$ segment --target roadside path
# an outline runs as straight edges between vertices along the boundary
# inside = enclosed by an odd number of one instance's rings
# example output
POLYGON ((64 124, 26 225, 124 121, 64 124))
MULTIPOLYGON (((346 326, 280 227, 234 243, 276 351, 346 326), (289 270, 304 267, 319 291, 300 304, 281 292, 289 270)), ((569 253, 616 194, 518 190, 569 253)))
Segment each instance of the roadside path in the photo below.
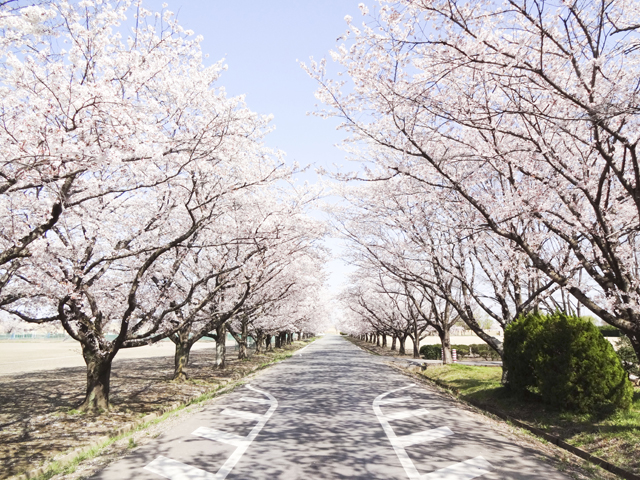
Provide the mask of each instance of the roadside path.
POLYGON ((556 480, 568 478, 492 429, 489 424, 457 407, 454 402, 426 387, 412 385, 411 380, 384 364, 384 359, 367 353, 337 335, 328 335, 295 354, 292 358, 270 368, 255 378, 249 387, 245 385, 211 403, 204 411, 191 417, 154 442, 134 450, 131 455, 113 464, 92 478, 96 480, 120 480, 124 479, 157 480, 168 477, 173 480, 274 479, 375 479, 470 480, 477 477, 486 480, 510 479, 529 480, 542 478, 556 480))

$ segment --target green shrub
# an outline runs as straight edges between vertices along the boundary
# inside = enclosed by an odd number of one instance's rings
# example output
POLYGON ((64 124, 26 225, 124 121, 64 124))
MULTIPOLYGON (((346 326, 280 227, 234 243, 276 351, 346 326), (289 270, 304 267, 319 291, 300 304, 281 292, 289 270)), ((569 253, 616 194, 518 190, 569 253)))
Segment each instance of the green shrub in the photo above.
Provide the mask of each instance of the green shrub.
POLYGON ((470 352, 469 346, 467 345, 451 345, 451 348, 456 350, 457 357, 458 359, 462 359, 469 356, 470 352))
POLYGON ((617 328, 613 326, 609 325, 603 325, 605 326, 601 326, 597 327, 604 337, 620 337, 623 335, 621 331, 617 328))
POLYGON ((486 360, 496 361, 501 359, 498 353, 487 344, 473 344, 469 346, 471 354, 476 355, 486 360))
POLYGON ((507 370, 507 379, 509 387, 516 391, 538 393, 546 403, 562 408, 583 412, 610 411, 616 409, 628 409, 633 395, 633 388, 612 346, 591 322, 558 312, 552 315, 530 314, 511 323, 505 332, 504 353, 504 364, 507 370))
POLYGON ((617 346, 618 348, 616 352, 621 362, 624 369, 629 373, 640 376, 640 368, 637 356, 629 338, 624 334, 620 339, 620 340, 617 346))
POLYGON ((442 358, 441 345, 424 345, 420 348, 419 352, 422 357, 426 359, 435 360, 441 360, 442 358))

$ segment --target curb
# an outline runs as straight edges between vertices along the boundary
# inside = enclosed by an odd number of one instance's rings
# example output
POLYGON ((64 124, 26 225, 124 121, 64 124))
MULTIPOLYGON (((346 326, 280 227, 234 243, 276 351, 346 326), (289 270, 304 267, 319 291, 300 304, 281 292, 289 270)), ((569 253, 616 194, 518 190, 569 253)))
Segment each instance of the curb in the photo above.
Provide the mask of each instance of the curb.
MULTIPOLYGON (((54 457, 38 468, 8 478, 5 480, 29 480, 45 474, 50 469, 51 465, 56 463, 65 466, 81 455, 109 441, 132 431, 161 417, 166 414, 183 407, 191 405, 197 398, 215 393, 211 398, 205 400, 209 400, 223 394, 239 385, 249 376, 274 364, 286 359, 284 359, 264 365, 259 365, 237 380, 224 380, 217 386, 183 402, 174 403, 155 412, 146 415, 138 420, 126 424, 109 434, 98 438, 86 445, 77 448, 65 454, 58 458, 54 457)), ((291 354, 296 352, 301 349, 298 349, 291 354)), ((308 345, 314 342, 309 342, 308 345)))

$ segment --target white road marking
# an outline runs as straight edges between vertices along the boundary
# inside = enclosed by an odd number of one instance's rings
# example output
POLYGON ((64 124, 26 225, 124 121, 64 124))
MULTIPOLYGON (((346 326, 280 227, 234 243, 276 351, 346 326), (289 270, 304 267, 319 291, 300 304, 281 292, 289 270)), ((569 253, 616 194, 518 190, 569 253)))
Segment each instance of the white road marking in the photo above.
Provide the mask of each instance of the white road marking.
POLYGON ((162 456, 160 456, 144 468, 146 470, 166 478, 173 480, 218 480, 217 476, 205 471, 162 456))
MULTIPOLYGON (((259 421, 245 438, 231 434, 217 435, 224 433, 213 429, 198 428, 193 434, 209 439, 205 434, 212 433, 212 440, 230 444, 237 441, 237 447, 224 464, 215 475, 205 471, 162 456, 157 458, 145 467, 145 469, 170 480, 224 480, 231 471, 270 418, 278 406, 277 399, 268 393, 247 385, 245 386, 251 390, 267 397, 269 401, 270 406, 266 413, 262 415, 253 414, 259 421)), ((246 414, 251 412, 240 412, 246 414)))
POLYGON ((416 416, 428 415, 429 411, 423 408, 413 410, 407 410, 391 413, 385 414, 386 420, 400 420, 410 418, 416 416))
POLYGON ((411 397, 401 397, 384 400, 387 395, 415 386, 415 383, 407 386, 381 394, 373 402, 373 409, 395 452, 409 479, 414 480, 469 480, 489 472, 493 469, 492 465, 482 457, 477 457, 424 475, 420 474, 407 453, 405 447, 438 439, 454 434, 447 426, 399 437, 395 433, 388 420, 391 415, 385 415, 380 407, 384 405, 389 405, 409 401, 411 397))
POLYGON ((258 420, 263 416, 252 412, 232 409, 226 409, 221 412, 222 416, 223 415, 238 417, 239 418, 253 421, 258 420))
MULTIPOLYGON (((412 398, 410 397, 404 396, 406 397, 400 397, 384 400, 379 401, 377 405, 389 405, 399 403, 404 403, 412 400, 412 398)), ((408 387, 403 387, 406 388, 410 388, 408 387)), ((413 386, 415 385, 410 385, 413 386)))
POLYGON ((398 437, 399 441, 404 448, 420 443, 428 443, 454 434, 448 427, 440 427, 438 428, 432 429, 398 437))
POLYGON ((470 480, 490 472, 492 471, 493 467, 484 457, 479 456, 472 459, 462 462, 457 463, 443 469, 438 470, 422 476, 420 480, 470 480))
POLYGON ((310 346, 312 345, 310 344, 308 344, 308 345, 297 351, 293 354, 294 356, 300 354, 306 349, 310 346))
POLYGON ((231 433, 225 432, 218 430, 205 427, 200 427, 191 434, 193 435, 227 444, 235 446, 240 446, 241 443, 247 440, 244 437, 231 433))
POLYGON ((259 398, 249 397, 241 397, 240 399, 241 401, 245 401, 262 404, 269 405, 272 403, 268 400, 263 399, 259 398))

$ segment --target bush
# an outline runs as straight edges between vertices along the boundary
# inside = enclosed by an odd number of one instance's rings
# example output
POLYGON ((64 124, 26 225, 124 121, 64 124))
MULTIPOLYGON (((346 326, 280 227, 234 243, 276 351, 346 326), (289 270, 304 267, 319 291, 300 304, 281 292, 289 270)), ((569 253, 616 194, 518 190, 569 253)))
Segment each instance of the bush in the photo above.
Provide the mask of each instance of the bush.
POLYGON ((486 360, 496 361, 501 359, 500 355, 493 349, 487 344, 473 344, 469 346, 471 354, 476 355, 486 360))
POLYGON ((510 388, 520 392, 530 391, 539 394, 545 402, 558 407, 583 412, 597 412, 626 409, 630 406, 633 394, 633 388, 612 346, 592 323, 580 318, 557 312, 551 315, 529 314, 511 323, 505 331, 504 354, 504 363, 507 370, 507 381, 510 388))
POLYGON ((640 376, 640 368, 638 359, 634 349, 633 348, 630 339, 625 335, 623 335, 618 344, 618 348, 616 352, 621 362, 624 369, 629 373, 640 376))
POLYGON ((468 345, 452 345, 451 348, 456 350, 457 357, 458 359, 462 359, 469 356, 470 354, 470 349, 468 345))
POLYGON ((441 360, 442 358, 441 345, 424 345, 420 348, 419 352, 422 357, 426 359, 433 360, 441 360))
POLYGON ((620 337, 623 335, 621 331, 615 327, 610 325, 604 325, 606 326, 601 326, 597 327, 604 337, 620 337))

